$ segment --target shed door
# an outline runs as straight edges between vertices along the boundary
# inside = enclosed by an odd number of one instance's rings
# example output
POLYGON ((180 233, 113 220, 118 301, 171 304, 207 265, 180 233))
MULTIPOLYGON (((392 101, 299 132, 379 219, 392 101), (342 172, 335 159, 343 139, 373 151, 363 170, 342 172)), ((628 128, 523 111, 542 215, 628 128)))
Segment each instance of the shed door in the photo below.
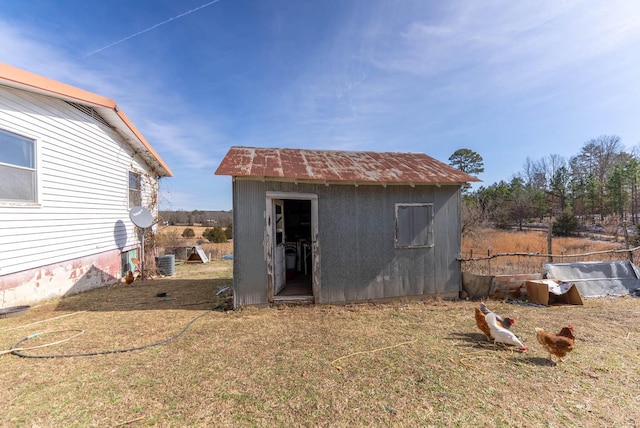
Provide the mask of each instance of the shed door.
POLYGON ((265 254, 267 265, 267 298, 270 304, 277 300, 305 300, 309 299, 317 304, 320 294, 320 258, 318 234, 318 198, 316 194, 266 191, 266 205, 265 254))
POLYGON ((273 210, 274 208, 273 219, 275 249, 274 260, 275 286, 274 295, 279 293, 284 287, 286 283, 285 240, 284 213, 284 200, 273 200, 273 210))

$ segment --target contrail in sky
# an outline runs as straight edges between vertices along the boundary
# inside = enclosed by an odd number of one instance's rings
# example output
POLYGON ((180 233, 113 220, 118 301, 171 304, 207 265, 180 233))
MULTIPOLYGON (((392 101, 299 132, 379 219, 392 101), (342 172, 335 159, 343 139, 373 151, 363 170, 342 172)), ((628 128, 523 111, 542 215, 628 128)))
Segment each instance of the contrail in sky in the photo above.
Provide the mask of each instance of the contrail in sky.
POLYGON ((105 50, 140 35, 155 29, 170 22, 190 14, 220 1, 221 0, 214 0, 209 2, 190 10, 168 19, 164 21, 126 37, 87 54, 83 57, 85 58, 105 50))

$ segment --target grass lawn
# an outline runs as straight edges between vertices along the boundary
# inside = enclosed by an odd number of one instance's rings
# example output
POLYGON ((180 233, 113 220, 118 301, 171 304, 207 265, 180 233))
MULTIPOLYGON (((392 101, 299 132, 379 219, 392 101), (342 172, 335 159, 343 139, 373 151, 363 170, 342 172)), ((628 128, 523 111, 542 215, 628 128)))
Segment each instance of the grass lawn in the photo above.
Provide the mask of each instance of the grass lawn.
POLYGON ((525 354, 490 345, 475 325, 474 308, 478 302, 438 300, 338 306, 293 307, 223 311, 218 289, 231 284, 231 261, 215 261, 206 265, 177 265, 175 278, 150 280, 91 291, 34 306, 22 316, 0 319, 0 349, 6 349, 33 333, 44 333, 19 344, 26 348, 60 341, 60 344, 23 351, 30 355, 91 354, 142 347, 176 336, 173 340, 134 351, 61 358, 24 358, 11 354, 1 354, 0 401, 1 425, 14 427, 197 426, 269 427, 312 426, 342 427, 365 426, 417 427, 422 426, 565 427, 640 426, 640 357, 640 298, 586 299, 584 306, 533 307, 490 301, 486 304, 498 314, 517 318, 512 329, 530 349, 525 354), (555 332, 568 323, 575 327, 576 349, 559 365, 551 366, 535 338, 534 328, 538 326, 555 332))

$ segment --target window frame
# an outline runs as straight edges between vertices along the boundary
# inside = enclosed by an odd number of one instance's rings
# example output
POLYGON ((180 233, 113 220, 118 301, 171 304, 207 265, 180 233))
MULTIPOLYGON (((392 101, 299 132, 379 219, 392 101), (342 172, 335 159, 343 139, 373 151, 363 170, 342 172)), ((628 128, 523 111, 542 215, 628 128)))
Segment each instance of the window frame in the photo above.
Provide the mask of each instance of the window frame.
POLYGON ((129 271, 135 271, 136 268, 132 261, 133 258, 138 258, 138 248, 132 248, 132 249, 121 252, 121 274, 123 279, 129 271))
POLYGON ((142 206, 142 180, 143 178, 142 173, 133 170, 129 170, 127 175, 128 197, 128 208, 130 209, 137 206, 142 206), (132 175, 135 175, 134 181, 138 186, 137 188, 131 187, 132 181, 132 175), (137 198, 133 197, 132 199, 132 193, 133 195, 137 194, 137 198))
POLYGON ((32 171, 33 175, 33 190, 32 192, 33 198, 29 200, 11 199, 3 199, 0 194, 0 206, 7 207, 15 206, 20 207, 39 207, 41 204, 41 184, 42 180, 41 155, 41 141, 39 137, 5 127, 1 127, 0 131, 17 137, 23 139, 28 140, 32 143, 33 155, 33 167, 25 167, 0 161, 0 165, 18 169, 32 171))
POLYGON ((395 203, 394 218, 395 223, 394 232, 394 244, 395 248, 403 249, 404 248, 430 248, 435 246, 434 237, 434 203, 395 203), (411 208, 427 208, 429 217, 425 220, 424 225, 428 229, 424 238, 424 241, 420 241, 419 243, 413 243, 422 232, 423 228, 419 231, 412 230, 417 224, 403 225, 401 222, 403 216, 399 215, 401 209, 409 209, 411 208), (405 234, 405 226, 412 228, 408 233, 411 238, 411 242, 405 243, 403 237, 405 234), (402 238, 404 242, 400 242, 402 238))

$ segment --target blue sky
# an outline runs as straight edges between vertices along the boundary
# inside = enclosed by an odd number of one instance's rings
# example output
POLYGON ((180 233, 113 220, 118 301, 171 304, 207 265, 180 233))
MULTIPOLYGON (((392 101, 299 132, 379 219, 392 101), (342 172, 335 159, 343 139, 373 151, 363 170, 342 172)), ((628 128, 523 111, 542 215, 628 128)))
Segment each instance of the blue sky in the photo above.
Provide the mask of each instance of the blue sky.
POLYGON ((19 0, 0 0, 0 61, 115 99, 174 172, 174 177, 161 181, 161 209, 186 210, 231 210, 231 178, 215 176, 214 171, 231 145, 320 149, 423 152, 445 163, 455 150, 468 147, 483 156, 485 166, 481 186, 508 179, 521 170, 527 158, 537 160, 552 154, 568 157, 577 154, 587 140, 603 135, 618 135, 628 150, 640 144, 640 3, 626 0, 586 1, 543 0, 539 1, 237 0, 19 0))

